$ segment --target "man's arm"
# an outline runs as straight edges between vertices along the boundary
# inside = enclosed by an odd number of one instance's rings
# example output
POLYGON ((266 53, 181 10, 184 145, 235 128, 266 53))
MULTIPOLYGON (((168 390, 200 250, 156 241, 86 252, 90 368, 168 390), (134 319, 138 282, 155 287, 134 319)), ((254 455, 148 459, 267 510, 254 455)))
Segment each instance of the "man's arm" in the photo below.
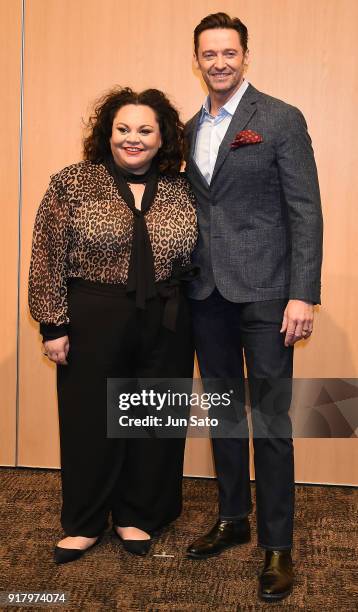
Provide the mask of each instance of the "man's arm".
POLYGON ((294 344, 298 339, 310 337, 313 327, 313 304, 320 304, 323 223, 317 172, 313 151, 305 120, 301 112, 293 107, 288 107, 285 120, 282 124, 277 151, 277 159, 282 191, 286 200, 292 247, 291 274, 289 297, 289 301, 285 311, 281 332, 285 334, 285 342, 286 346, 294 344))
POLYGON ((293 107, 288 107, 285 119, 281 124, 281 130, 277 150, 277 160, 282 191, 286 202, 292 243, 291 276, 289 298, 316 303, 320 303, 320 299, 323 225, 317 171, 310 139, 305 120, 301 112, 293 107))

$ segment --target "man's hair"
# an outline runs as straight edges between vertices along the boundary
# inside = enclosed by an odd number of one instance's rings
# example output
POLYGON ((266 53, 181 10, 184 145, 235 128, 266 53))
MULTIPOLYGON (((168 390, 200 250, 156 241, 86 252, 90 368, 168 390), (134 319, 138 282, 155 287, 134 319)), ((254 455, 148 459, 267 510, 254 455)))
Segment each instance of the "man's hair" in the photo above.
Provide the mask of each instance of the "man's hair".
POLYGON ((248 36, 248 32, 247 28, 239 18, 234 17, 232 18, 224 12, 218 12, 204 17, 194 30, 194 44, 195 54, 197 54, 199 45, 199 37, 202 32, 209 29, 233 29, 237 31, 239 36, 240 42, 244 52, 247 52, 248 36))

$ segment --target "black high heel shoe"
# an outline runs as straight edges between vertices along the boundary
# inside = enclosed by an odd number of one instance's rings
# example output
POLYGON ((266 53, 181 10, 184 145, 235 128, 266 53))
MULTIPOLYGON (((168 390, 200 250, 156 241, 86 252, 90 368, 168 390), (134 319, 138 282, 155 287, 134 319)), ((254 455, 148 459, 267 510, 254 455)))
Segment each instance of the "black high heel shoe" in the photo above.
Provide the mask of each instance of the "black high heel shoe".
POLYGON ((93 544, 88 547, 84 549, 70 549, 56 546, 54 550, 54 560, 56 564, 62 564, 74 561, 81 557, 95 546, 102 540, 103 534, 101 534, 93 544))
POLYGON ((143 556, 147 555, 150 549, 152 542, 152 538, 145 540, 134 540, 124 539, 120 536, 116 530, 113 524, 112 528, 115 535, 121 542, 125 550, 131 554, 137 555, 139 556, 143 556))

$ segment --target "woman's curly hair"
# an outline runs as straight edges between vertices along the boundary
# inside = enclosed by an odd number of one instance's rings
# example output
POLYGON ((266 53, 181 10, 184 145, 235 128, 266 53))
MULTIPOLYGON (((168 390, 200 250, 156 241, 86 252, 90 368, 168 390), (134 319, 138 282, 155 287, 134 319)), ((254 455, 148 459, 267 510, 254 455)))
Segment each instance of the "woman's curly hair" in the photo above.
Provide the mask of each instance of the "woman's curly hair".
POLYGON ((178 174, 182 163, 184 143, 183 134, 183 125, 180 120, 178 112, 172 105, 164 93, 156 89, 148 89, 138 93, 127 87, 123 88, 119 87, 111 90, 97 101, 93 112, 87 124, 87 134, 83 142, 83 158, 98 164, 111 155, 110 141, 114 117, 120 107, 130 104, 150 106, 155 113, 158 121, 162 140, 162 145, 156 156, 160 173, 170 175, 178 174))

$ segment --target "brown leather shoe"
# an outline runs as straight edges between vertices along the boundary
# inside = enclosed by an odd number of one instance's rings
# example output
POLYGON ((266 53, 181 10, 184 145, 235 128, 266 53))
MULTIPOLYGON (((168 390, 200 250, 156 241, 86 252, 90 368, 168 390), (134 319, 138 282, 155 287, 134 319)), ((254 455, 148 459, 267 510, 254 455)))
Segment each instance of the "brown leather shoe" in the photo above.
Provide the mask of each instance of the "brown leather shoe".
POLYGON ((195 559, 205 559, 219 554, 225 550, 234 546, 246 543, 250 541, 250 526, 247 517, 239 521, 219 520, 217 522, 210 532, 196 540, 187 549, 187 557, 195 559))
POLYGON ((291 553, 290 550, 273 551, 267 550, 265 554, 265 561, 263 569, 259 579, 259 597, 266 601, 276 601, 284 598, 290 594, 292 590, 294 577, 291 553))

